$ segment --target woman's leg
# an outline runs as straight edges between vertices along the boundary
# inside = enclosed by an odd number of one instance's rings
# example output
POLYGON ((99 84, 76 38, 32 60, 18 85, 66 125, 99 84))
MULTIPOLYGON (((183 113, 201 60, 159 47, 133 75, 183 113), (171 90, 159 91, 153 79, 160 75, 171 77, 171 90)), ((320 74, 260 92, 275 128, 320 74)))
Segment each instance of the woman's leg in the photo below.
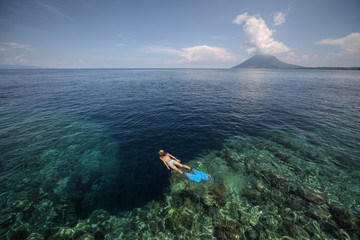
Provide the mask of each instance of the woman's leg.
POLYGON ((179 169, 173 164, 169 164, 170 168, 171 168, 180 173, 180 174, 184 174, 182 173, 184 172, 179 169))
POLYGON ((174 161, 174 164, 180 167, 181 167, 191 170, 192 168, 186 165, 184 165, 176 161, 174 161))

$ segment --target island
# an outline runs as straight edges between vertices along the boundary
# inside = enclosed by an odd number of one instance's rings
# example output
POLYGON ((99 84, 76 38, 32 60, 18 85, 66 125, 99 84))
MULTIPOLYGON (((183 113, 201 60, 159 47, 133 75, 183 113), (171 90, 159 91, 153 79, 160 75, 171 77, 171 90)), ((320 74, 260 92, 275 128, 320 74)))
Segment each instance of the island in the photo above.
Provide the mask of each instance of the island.
POLYGON ((360 67, 305 67, 303 66, 286 63, 280 60, 274 56, 268 55, 254 55, 245 61, 233 67, 232 68, 232 69, 243 68, 258 68, 279 69, 310 69, 329 70, 360 70, 360 67))

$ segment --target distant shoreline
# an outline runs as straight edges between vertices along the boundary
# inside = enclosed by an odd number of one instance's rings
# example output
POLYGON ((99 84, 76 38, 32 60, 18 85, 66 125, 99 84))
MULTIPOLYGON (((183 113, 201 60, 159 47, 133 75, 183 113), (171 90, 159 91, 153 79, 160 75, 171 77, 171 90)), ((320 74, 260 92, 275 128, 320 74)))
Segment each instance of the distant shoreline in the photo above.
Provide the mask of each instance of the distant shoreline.
POLYGON ((360 67, 307 67, 289 68, 268 68, 262 67, 264 68, 258 67, 250 67, 234 68, 235 67, 229 69, 274 69, 291 70, 360 70, 360 67))
POLYGON ((360 67, 302 67, 300 68, 296 68, 299 69, 307 69, 322 70, 360 70, 360 67))

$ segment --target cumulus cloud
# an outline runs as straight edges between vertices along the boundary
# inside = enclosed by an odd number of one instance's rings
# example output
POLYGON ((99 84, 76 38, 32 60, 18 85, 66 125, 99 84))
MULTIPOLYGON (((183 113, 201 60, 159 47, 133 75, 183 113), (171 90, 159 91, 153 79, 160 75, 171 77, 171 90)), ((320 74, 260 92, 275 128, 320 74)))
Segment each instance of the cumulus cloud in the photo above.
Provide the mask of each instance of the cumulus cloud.
POLYGON ((291 49, 282 43, 278 41, 274 40, 272 36, 275 31, 268 28, 264 20, 260 17, 252 16, 246 12, 237 16, 233 21, 234 24, 241 25, 243 24, 243 29, 247 38, 246 43, 249 47, 246 51, 250 54, 277 54, 287 52, 289 52, 291 49))
POLYGON ((321 45, 331 45, 336 46, 340 48, 345 51, 345 53, 353 54, 356 53, 360 53, 360 33, 358 32, 354 32, 356 33, 352 33, 342 38, 336 39, 324 39, 320 41, 316 42, 316 44, 321 45))
POLYGON ((285 18, 286 14, 282 12, 277 12, 273 14, 274 25, 277 26, 282 24, 286 22, 286 19, 285 18))
POLYGON ((234 24, 236 24, 240 25, 250 17, 246 11, 245 13, 238 15, 233 21, 234 24))
POLYGON ((197 62, 230 62, 236 60, 236 55, 229 52, 223 48, 215 47, 204 45, 200 46, 196 46, 187 48, 183 48, 179 50, 168 48, 151 48, 151 51, 156 52, 160 52, 179 56, 181 58, 177 60, 171 60, 167 62, 170 64, 177 64, 197 62))

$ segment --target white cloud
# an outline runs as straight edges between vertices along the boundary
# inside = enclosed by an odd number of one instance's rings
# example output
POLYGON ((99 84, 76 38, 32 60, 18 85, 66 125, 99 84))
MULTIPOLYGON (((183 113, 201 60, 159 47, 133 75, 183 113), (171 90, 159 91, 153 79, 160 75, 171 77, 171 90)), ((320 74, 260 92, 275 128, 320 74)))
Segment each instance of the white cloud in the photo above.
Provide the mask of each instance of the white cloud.
POLYGON ((240 25, 250 17, 246 11, 245 13, 238 15, 233 21, 234 24, 240 25))
POLYGON ((252 16, 245 13, 244 14, 238 15, 233 21, 234 24, 240 25, 244 23, 243 29, 245 33, 247 39, 246 43, 248 46, 247 52, 250 54, 277 54, 287 52, 289 52, 291 49, 279 41, 275 41, 272 36, 275 31, 268 28, 264 20, 260 17, 252 16))
MULTIPOLYGON (((302 55, 298 55, 293 52, 289 52, 282 60, 289 63, 299 65, 308 66, 308 64, 311 58, 311 56, 307 54, 302 55)), ((312 56, 313 58, 315 57, 313 56, 312 56)))
POLYGON ((156 52, 168 54, 179 55, 183 52, 180 50, 176 50, 171 48, 161 47, 151 47, 148 49, 152 52, 156 52))
POLYGON ((0 42, 0 63, 5 64, 14 64, 25 63, 26 61, 26 57, 27 53, 33 51, 32 45, 13 42, 0 42))
POLYGON ((277 26, 282 24, 286 22, 286 19, 285 18, 286 14, 282 12, 277 12, 273 14, 274 25, 277 26))
POLYGON ((181 58, 177 60, 171 60, 167 62, 170 64, 180 64, 184 63, 203 62, 231 62, 236 60, 237 56, 229 52, 223 48, 215 47, 204 45, 200 46, 196 46, 187 48, 183 48, 179 50, 168 48, 151 48, 150 50, 154 52, 160 52, 179 56, 181 58))
POLYGON ((331 45, 340 47, 341 49, 345 51, 345 53, 353 54, 356 53, 360 53, 360 33, 358 32, 354 32, 356 33, 352 33, 342 38, 336 39, 324 39, 320 41, 316 42, 316 44, 321 45, 331 45))
POLYGON ((7 51, 13 49, 21 49, 29 51, 31 51, 33 50, 31 46, 32 45, 27 44, 23 44, 14 42, 0 42, 0 51, 7 51))

